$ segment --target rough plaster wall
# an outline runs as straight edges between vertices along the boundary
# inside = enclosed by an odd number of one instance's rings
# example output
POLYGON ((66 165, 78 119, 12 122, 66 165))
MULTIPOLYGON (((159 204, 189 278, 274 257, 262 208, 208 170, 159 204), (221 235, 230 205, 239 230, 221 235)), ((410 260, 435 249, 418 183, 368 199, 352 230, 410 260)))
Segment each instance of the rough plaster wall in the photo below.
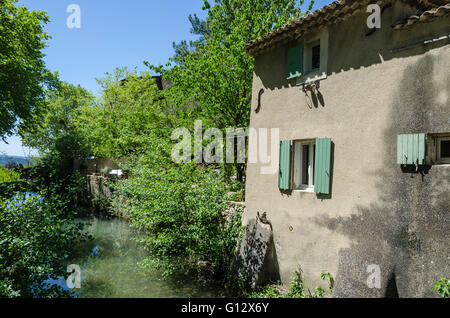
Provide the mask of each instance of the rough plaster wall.
POLYGON ((435 296, 430 288, 440 277, 449 275, 448 258, 450 167, 433 166, 426 176, 405 174, 396 163, 396 136, 401 133, 420 132, 450 132, 449 77, 450 50, 448 41, 395 53, 391 49, 450 32, 448 20, 423 25, 412 31, 393 32, 390 26, 395 15, 394 9, 385 11, 382 25, 386 26, 366 39, 364 30, 365 16, 357 17, 348 22, 330 28, 330 40, 328 78, 321 82, 320 94, 305 96, 298 87, 285 80, 285 48, 280 48, 256 58, 251 121, 251 127, 280 127, 280 139, 301 139, 330 136, 335 144, 331 197, 318 197, 314 194, 297 192, 281 193, 277 187, 277 175, 260 175, 260 164, 249 164, 247 174, 245 219, 255 218, 256 211, 266 211, 273 224, 275 242, 282 281, 287 284, 298 265, 302 266, 308 287, 314 288, 321 283, 319 275, 322 270, 329 270, 336 278, 335 296, 349 297, 354 296, 376 297, 383 296, 435 296), (369 289, 366 284, 367 276, 366 269, 369 264, 380 264, 382 277, 382 289, 369 289), (260 88, 265 88, 260 113, 254 113, 260 88))
POLYGON ((396 135, 404 133, 429 132, 450 132, 450 107, 448 96, 450 89, 450 73, 441 71, 450 69, 449 56, 449 47, 438 52, 429 52, 412 63, 403 71, 401 80, 392 99, 389 125, 384 132, 385 162, 389 163, 377 172, 379 199, 369 205, 357 205, 358 213, 348 218, 317 218, 320 223, 354 238, 353 244, 347 249, 340 250, 340 264, 336 281, 335 296, 395 296, 390 285, 395 283, 400 297, 413 297, 436 296, 431 287, 441 276, 449 276, 449 251, 448 247, 450 228, 449 220, 450 204, 450 166, 433 166, 426 175, 405 173, 395 164, 396 144, 396 135), (370 291, 365 283, 368 275, 365 271, 368 264, 377 264, 381 267, 382 277, 382 289, 370 291))

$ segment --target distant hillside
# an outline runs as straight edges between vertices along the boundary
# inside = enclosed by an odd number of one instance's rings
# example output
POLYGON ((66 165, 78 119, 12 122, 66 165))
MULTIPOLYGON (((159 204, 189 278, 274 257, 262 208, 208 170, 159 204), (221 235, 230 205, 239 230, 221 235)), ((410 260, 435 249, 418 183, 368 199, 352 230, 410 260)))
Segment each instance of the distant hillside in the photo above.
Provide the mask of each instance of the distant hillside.
POLYGON ((31 159, 27 159, 26 157, 20 156, 16 156, 0 155, 0 164, 3 165, 4 165, 9 162, 15 162, 16 164, 20 164, 24 165, 32 163, 31 159))

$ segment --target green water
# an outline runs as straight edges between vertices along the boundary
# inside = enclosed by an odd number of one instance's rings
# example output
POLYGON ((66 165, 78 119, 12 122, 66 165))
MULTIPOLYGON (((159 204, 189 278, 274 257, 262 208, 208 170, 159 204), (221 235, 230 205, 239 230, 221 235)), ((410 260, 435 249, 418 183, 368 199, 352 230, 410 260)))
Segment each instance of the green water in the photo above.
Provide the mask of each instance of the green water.
POLYGON ((185 281, 177 282, 164 280, 157 274, 142 269, 138 264, 145 256, 145 251, 137 246, 137 244, 133 239, 133 230, 127 222, 117 219, 103 219, 96 218, 87 220, 92 224, 89 228, 89 233, 94 237, 93 241, 85 243, 81 247, 77 257, 71 260, 72 264, 78 264, 81 268, 82 275, 81 289, 74 289, 79 293, 79 297, 95 298, 116 297, 122 298, 135 297, 141 298, 178 297, 218 297, 220 293, 213 287, 185 281))

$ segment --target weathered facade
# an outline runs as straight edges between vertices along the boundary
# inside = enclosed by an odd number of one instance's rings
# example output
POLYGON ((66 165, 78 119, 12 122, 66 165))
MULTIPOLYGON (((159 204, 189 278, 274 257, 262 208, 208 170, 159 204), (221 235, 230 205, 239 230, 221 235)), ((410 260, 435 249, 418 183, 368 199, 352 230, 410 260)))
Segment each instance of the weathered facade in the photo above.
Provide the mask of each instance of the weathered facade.
POLYGON ((245 221, 254 219, 258 211, 265 212, 273 227, 277 264, 282 282, 287 283, 299 265, 304 272, 307 286, 313 288, 324 283, 319 278, 323 269, 332 273, 336 281, 333 294, 337 297, 431 297, 437 295, 430 289, 440 278, 450 276, 449 263, 450 162, 447 157, 450 134, 450 5, 440 1, 377 1, 382 8, 381 29, 369 30, 367 25, 369 1, 346 1, 342 0, 247 45, 246 51, 255 58, 252 108, 250 128, 279 128, 280 149, 273 151, 280 171, 274 174, 261 174, 262 163, 249 163, 247 172, 245 221), (406 150, 401 149, 404 140, 398 135, 410 135, 415 142, 413 146, 405 139, 406 150), (373 279, 377 265, 380 269, 380 287, 373 279), (407 155, 415 158, 413 163, 403 160, 407 155), (300 63, 292 63, 294 56, 301 56, 300 63))

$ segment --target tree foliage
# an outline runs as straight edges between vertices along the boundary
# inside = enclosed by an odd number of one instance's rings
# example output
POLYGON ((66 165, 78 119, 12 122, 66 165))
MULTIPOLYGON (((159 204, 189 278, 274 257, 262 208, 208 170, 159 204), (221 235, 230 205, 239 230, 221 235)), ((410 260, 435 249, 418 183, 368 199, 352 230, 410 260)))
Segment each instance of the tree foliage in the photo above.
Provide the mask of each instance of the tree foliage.
POLYGON ((128 156, 145 145, 147 136, 152 130, 161 131, 169 128, 170 122, 164 108, 165 100, 160 96, 160 92, 152 76, 147 73, 143 73, 139 75, 124 68, 117 68, 113 74, 107 73, 105 78, 98 80, 102 90, 102 95, 98 103, 91 107, 85 107, 80 117, 82 128, 96 157, 117 158, 128 156))
POLYGON ((24 127, 37 123, 31 119, 36 119, 43 106, 42 104, 45 96, 46 87, 52 87, 56 80, 56 76, 48 71, 45 66, 43 50, 49 37, 43 30, 44 25, 49 21, 44 11, 30 11, 22 6, 15 6, 16 0, 0 0, 0 137, 4 138, 12 134, 17 123, 24 127))
MULTIPOLYGON (((203 8, 207 11, 208 15, 206 21, 202 22, 191 17, 194 34, 202 34, 202 45, 195 45, 193 49, 184 49, 183 54, 177 53, 173 60, 178 63, 170 69, 165 71, 165 76, 172 81, 173 85, 167 92, 171 102, 180 105, 188 105, 192 116, 203 119, 218 128, 235 127, 247 127, 249 122, 253 73, 253 59, 245 54, 244 49, 245 44, 276 28, 280 27, 294 19, 302 16, 301 6, 305 1, 287 0, 220 0, 214 2, 213 6, 206 1, 203 8), (182 55, 182 63, 180 63, 180 55, 182 55)), ((310 1, 309 10, 314 2, 310 1)))
POLYGON ((253 73, 253 59, 244 53, 245 44, 278 27, 302 15, 300 7, 305 1, 289 0, 216 0, 212 6, 207 0, 202 8, 207 11, 207 20, 201 20, 195 15, 189 17, 192 27, 191 33, 199 35, 198 41, 174 43, 175 55, 167 67, 157 67, 147 64, 152 72, 161 71, 165 79, 173 83, 167 90, 160 91, 150 73, 140 73, 121 68, 99 80, 102 95, 96 100, 86 89, 61 82, 56 93, 45 89, 54 80, 42 61, 42 50, 48 37, 41 28, 48 21, 45 14, 14 7, 15 0, 0 0, 1 7, 0 42, 0 135, 11 134, 17 117, 21 123, 20 132, 25 144, 39 149, 42 155, 38 173, 44 180, 38 180, 43 186, 33 185, 46 199, 42 201, 30 200, 18 205, 6 198, 0 204, 3 213, 0 219, 0 257, 8 257, 0 262, 0 292, 4 295, 48 295, 46 289, 26 289, 32 284, 57 271, 55 262, 65 258, 71 241, 80 236, 68 217, 66 230, 61 229, 63 216, 61 211, 66 211, 70 200, 81 184, 73 170, 73 160, 89 157, 128 158, 129 179, 118 182, 115 203, 116 211, 129 217, 132 225, 138 228, 142 234, 139 240, 151 256, 143 263, 149 267, 163 270, 166 275, 203 266, 218 276, 228 273, 241 230, 239 211, 235 211, 224 217, 224 212, 232 210, 226 200, 233 186, 218 165, 205 166, 193 163, 175 164, 170 156, 173 143, 170 138, 172 128, 193 127, 194 120, 202 119, 204 128, 247 127, 249 123, 253 73), (64 192, 64 210, 52 198, 61 198, 64 192))
POLYGON ((0 183, 9 182, 15 182, 20 180, 20 174, 14 170, 13 169, 9 169, 1 165, 0 166, 0 183))
MULTIPOLYGON (((77 135, 82 139, 81 135, 83 130, 80 126, 80 117, 84 109, 93 107, 95 102, 94 96, 89 92, 80 86, 76 86, 65 82, 61 82, 58 89, 47 94, 45 101, 45 106, 38 118, 34 120, 40 124, 28 129, 22 129, 21 133, 23 145, 39 150, 43 155, 55 146, 54 145, 66 136, 71 135, 77 135)), ((86 146, 89 142, 85 141, 78 144, 78 153, 73 153, 73 158, 76 159, 87 155, 89 151, 86 146)))
POLYGON ((64 212, 64 203, 57 198, 44 198, 40 196, 27 196, 21 194, 9 199, 0 198, 0 297, 56 297, 68 294, 59 287, 45 283, 48 278, 56 279, 60 276, 66 276, 65 268, 62 263, 68 256, 74 244, 85 237, 82 233, 84 225, 67 216, 64 212))
MULTIPOLYGON (((182 42, 176 47, 175 57, 171 60, 174 64, 169 67, 147 65, 154 71, 163 72, 164 78, 171 81, 173 85, 165 91, 168 107, 175 115, 178 125, 188 128, 192 127, 194 121, 198 119, 202 120, 204 128, 215 127, 220 129, 231 128, 240 128, 249 126, 254 60, 244 52, 244 48, 247 43, 303 15, 301 8, 307 2, 294 0, 218 0, 212 5, 206 0, 203 7, 207 12, 207 17, 205 21, 201 21, 197 16, 189 16, 192 27, 191 32, 201 36, 199 40, 190 43, 182 42)), ((229 176, 234 171, 242 182, 245 172, 245 165, 240 163, 223 166, 229 176)), ((315 1, 310 0, 307 8, 308 12, 315 1)))
POLYGON ((163 270, 165 276, 195 268, 202 263, 216 275, 225 275, 228 271, 233 254, 238 241, 240 230, 240 214, 236 212, 230 215, 228 227, 224 223, 224 219, 221 213, 227 209, 226 196, 231 186, 225 183, 217 170, 205 169, 194 164, 187 164, 177 165, 172 162, 171 155, 171 145, 158 138, 149 137, 150 141, 144 155, 137 156, 131 164, 131 177, 119 183, 117 200, 115 206, 130 219, 132 225, 138 228, 143 235, 139 240, 151 256, 143 263, 149 268, 163 270), (123 200, 127 201, 125 205, 121 204, 123 200))

